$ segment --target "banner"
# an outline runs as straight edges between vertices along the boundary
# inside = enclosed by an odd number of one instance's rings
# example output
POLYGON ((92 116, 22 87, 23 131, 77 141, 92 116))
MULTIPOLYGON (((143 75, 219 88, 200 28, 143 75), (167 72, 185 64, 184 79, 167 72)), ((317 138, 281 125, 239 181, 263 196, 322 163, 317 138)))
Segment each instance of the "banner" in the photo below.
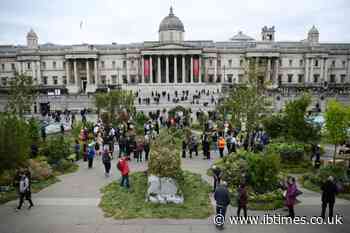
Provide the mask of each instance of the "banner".
POLYGON ((150 75, 150 66, 149 59, 144 59, 144 77, 149 77, 150 75))
POLYGON ((196 78, 200 77, 199 76, 199 60, 198 58, 194 58, 193 61, 193 76, 196 78))

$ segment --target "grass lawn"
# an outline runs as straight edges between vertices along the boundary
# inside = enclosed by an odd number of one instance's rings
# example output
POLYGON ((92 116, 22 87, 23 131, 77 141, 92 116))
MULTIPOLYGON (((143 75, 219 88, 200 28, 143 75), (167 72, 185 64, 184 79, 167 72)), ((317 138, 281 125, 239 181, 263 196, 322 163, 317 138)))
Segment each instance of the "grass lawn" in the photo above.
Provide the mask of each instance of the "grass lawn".
MULTIPOLYGON (((59 181, 60 181, 57 177, 53 176, 52 177, 46 180, 41 181, 37 182, 32 182, 31 189, 32 189, 32 193, 36 193, 49 186, 59 181)), ((14 188, 10 188, 12 189, 8 192, 6 192, 0 193, 0 204, 6 203, 7 202, 18 198, 18 195, 14 188)))
POLYGON ((185 200, 184 204, 177 205, 175 204, 155 204, 145 201, 147 189, 147 177, 145 173, 141 172, 134 173, 129 177, 131 186, 130 192, 120 186, 118 182, 114 182, 101 189, 103 195, 99 205, 105 213, 105 216, 117 219, 148 218, 168 218, 183 219, 187 218, 196 219, 208 218, 213 212, 213 208, 210 202, 209 195, 211 188, 209 184, 202 180, 200 175, 184 171, 184 181, 182 190, 185 200))

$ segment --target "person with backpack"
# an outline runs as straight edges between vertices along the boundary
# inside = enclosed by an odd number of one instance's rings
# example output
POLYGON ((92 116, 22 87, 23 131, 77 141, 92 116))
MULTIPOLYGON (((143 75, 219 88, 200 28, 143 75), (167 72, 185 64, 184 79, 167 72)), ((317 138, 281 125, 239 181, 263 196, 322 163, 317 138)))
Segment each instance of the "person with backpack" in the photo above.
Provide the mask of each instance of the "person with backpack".
POLYGON ((27 208, 29 209, 33 207, 34 205, 31 199, 30 182, 30 181, 25 172, 21 172, 20 176, 19 189, 19 197, 20 199, 18 207, 17 206, 16 210, 20 210, 23 204, 24 200, 24 198, 29 201, 30 206, 27 208))
POLYGON ((102 161, 104 165, 105 169, 105 177, 109 177, 110 176, 111 160, 110 151, 108 150, 108 146, 105 145, 105 146, 102 153, 102 161))
POLYGON ((329 219, 332 219, 333 217, 333 212, 336 196, 338 192, 338 190, 337 186, 334 181, 334 178, 331 176, 329 176, 326 182, 321 186, 322 194, 322 209, 321 216, 325 221, 325 217, 327 206, 328 204, 329 210, 329 219))
POLYGON ((212 168, 213 175, 214 181, 214 185, 213 192, 215 192, 217 186, 220 184, 222 173, 221 169, 215 165, 213 165, 212 168))
POLYGON ((245 220, 247 217, 247 206, 248 196, 246 187, 245 182, 241 182, 241 183, 238 188, 237 193, 238 193, 237 204, 237 216, 240 217, 240 213, 241 209, 243 209, 244 215, 245 220))
POLYGON ((128 162, 128 157, 124 154, 122 158, 118 161, 117 166, 117 167, 120 172, 122 177, 121 181, 120 186, 125 187, 129 189, 130 188, 129 179, 129 171, 130 173, 128 162))

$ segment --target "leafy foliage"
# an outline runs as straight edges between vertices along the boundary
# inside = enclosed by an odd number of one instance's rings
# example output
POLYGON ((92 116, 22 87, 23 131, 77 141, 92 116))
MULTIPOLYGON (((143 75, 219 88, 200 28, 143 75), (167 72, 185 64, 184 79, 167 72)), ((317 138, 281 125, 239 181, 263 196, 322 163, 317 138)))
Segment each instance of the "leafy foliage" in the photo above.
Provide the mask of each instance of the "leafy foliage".
POLYGON ((218 108, 222 115, 226 116, 228 113, 232 116, 231 120, 233 124, 237 126, 241 126, 244 121, 247 133, 251 132, 259 126, 260 124, 262 114, 268 112, 268 106, 270 106, 270 103, 267 98, 264 94, 265 88, 265 82, 259 77, 266 72, 266 63, 263 62, 262 65, 257 65, 255 59, 250 59, 247 67, 245 72, 247 77, 247 83, 245 83, 241 86, 235 88, 230 91, 228 98, 225 98, 218 108))
POLYGON ((6 114, 1 114, 0 117, 0 171, 4 171, 6 169, 13 169, 20 165, 24 164, 29 155, 31 140, 30 142, 29 128, 28 123, 14 115, 6 114))
POLYGON ((7 111, 11 112, 13 114, 17 114, 21 117, 23 117, 24 113, 28 111, 30 111, 30 109, 35 99, 37 94, 33 85, 33 81, 32 77, 24 75, 25 74, 16 74, 14 78, 10 80, 10 88, 9 101, 6 107, 7 111))
POLYGON ((51 166, 48 164, 45 157, 39 157, 35 159, 30 159, 28 162, 28 166, 31 173, 31 176, 33 180, 41 181, 47 179, 53 175, 51 166))
POLYGON ((297 163, 303 161, 304 157, 304 146, 303 144, 295 143, 272 143, 268 145, 268 150, 279 155, 283 163, 297 163))
POLYGON ((57 165, 61 159, 67 159, 72 152, 70 141, 69 141, 63 137, 53 137, 48 140, 42 149, 42 154, 46 156, 50 165, 57 165))
POLYGON ((350 127, 350 107, 347 107, 340 103, 335 100, 332 100, 327 103, 327 109, 325 115, 325 124, 327 139, 335 146, 333 159, 335 163, 335 161, 337 146, 342 143, 347 139, 348 135, 347 131, 350 127))
POLYGON ((29 135, 32 143, 38 143, 40 138, 39 132, 40 130, 39 122, 34 118, 32 118, 28 121, 29 127, 29 135))

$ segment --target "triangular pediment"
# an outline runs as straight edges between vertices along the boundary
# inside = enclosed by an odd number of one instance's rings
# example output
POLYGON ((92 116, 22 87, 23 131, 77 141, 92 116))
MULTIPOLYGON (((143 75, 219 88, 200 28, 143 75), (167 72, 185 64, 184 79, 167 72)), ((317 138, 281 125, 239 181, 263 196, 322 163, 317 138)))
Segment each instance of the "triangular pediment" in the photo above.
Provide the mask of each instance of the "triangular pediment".
POLYGON ((175 44, 175 43, 173 44, 166 44, 156 45, 149 48, 147 49, 155 50, 153 49, 162 50, 168 50, 172 49, 170 50, 183 49, 194 49, 195 47, 187 45, 179 44, 175 44))

